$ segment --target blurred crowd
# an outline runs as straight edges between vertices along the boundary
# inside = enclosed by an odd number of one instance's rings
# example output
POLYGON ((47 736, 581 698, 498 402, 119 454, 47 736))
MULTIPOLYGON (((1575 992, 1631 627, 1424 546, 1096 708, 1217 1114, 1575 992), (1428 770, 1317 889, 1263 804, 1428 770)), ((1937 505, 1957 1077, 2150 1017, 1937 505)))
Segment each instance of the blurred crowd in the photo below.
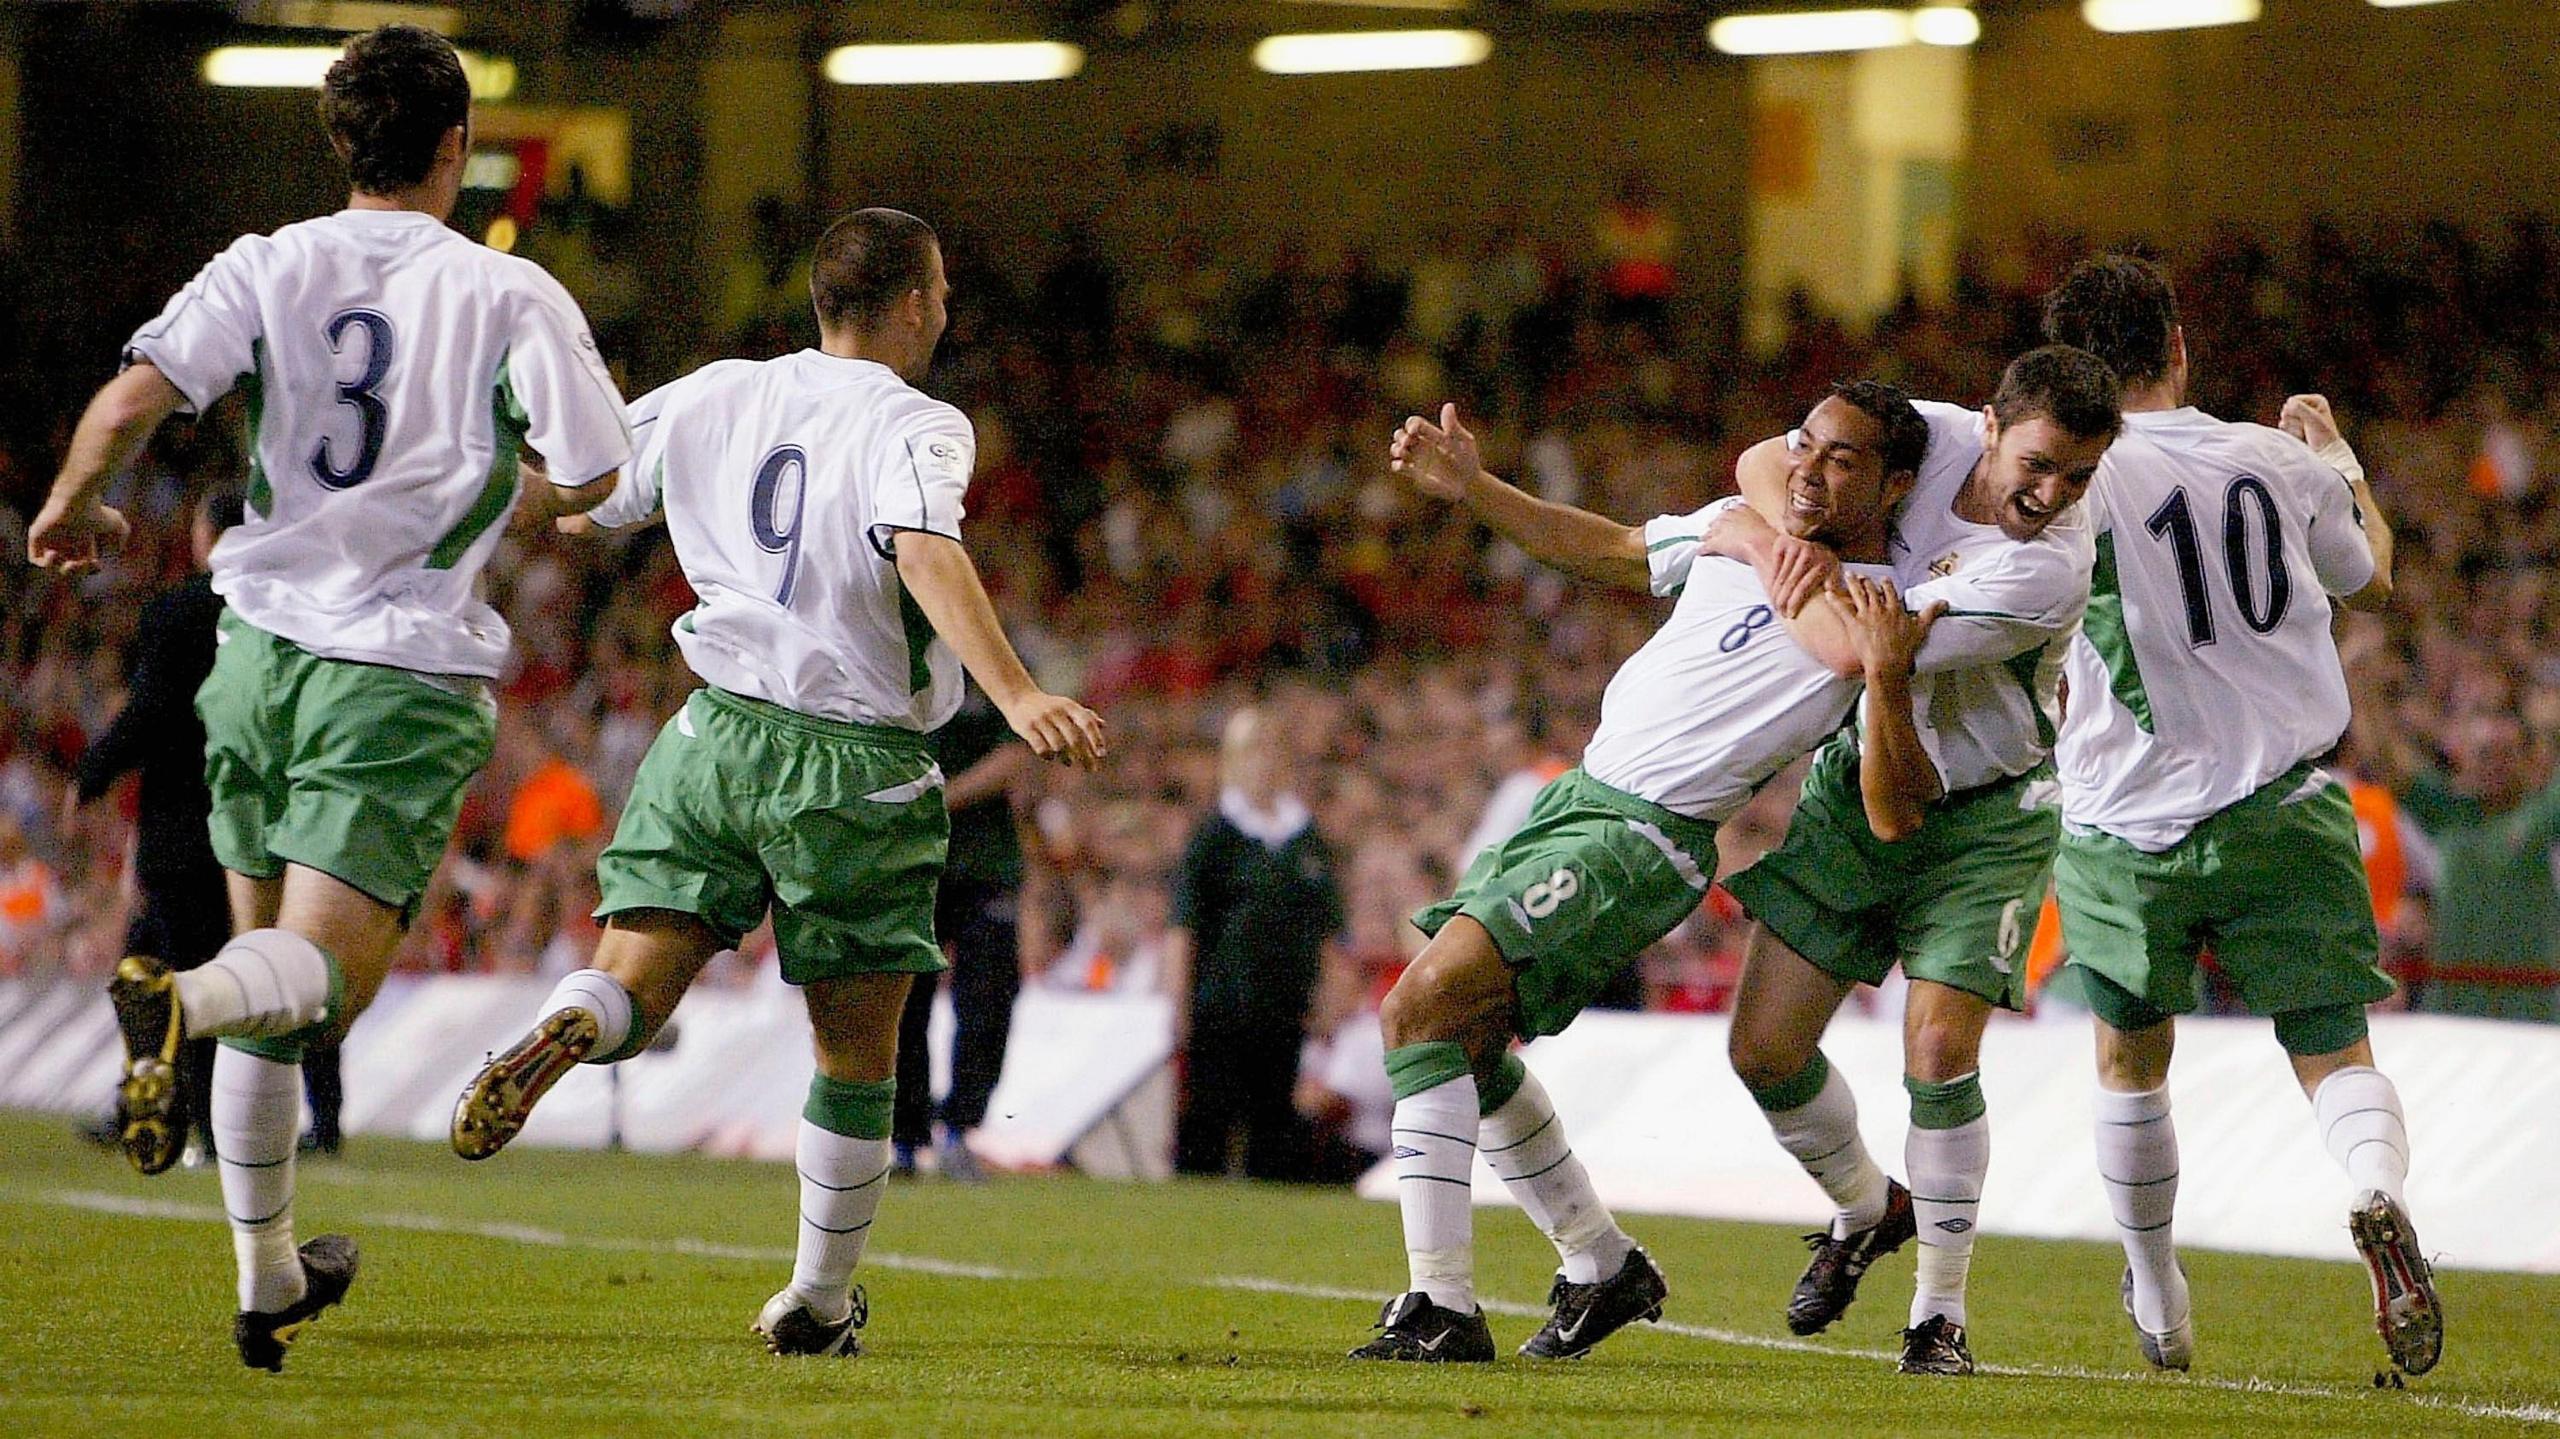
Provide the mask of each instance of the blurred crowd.
MULTIPOLYGON (((1114 726, 1115 757, 1101 774, 1045 773, 1025 816, 1048 882, 1045 982, 1089 989, 1158 983, 1170 872, 1192 827, 1216 805, 1218 735, 1232 710, 1259 702, 1338 865, 1355 981, 1328 987, 1333 1011, 1358 1005, 1420 941, 1402 917, 1446 891, 1496 787, 1576 756, 1611 672, 1660 618, 1655 603, 1575 588, 1388 478, 1381 456, 1394 423, 1455 397, 1487 438, 1489 464, 1540 494, 1630 520, 1694 508, 1730 488, 1731 462, 1836 379, 1876 373, 1927 397, 1980 402, 2007 357, 2034 342, 2035 297, 2085 245, 2060 235, 1969 268, 1947 303, 1907 302, 1863 331, 1798 306, 1778 352, 1750 356, 1680 304, 1671 227, 1635 189, 1574 249, 1499 227, 1396 266, 1365 255, 1238 257, 1200 244, 1127 269, 1070 231, 1038 273, 995 273, 946 235, 957 298, 932 389, 970 412, 981 442, 965 535, 1015 637, 1044 683, 1092 702, 1114 726)), ((2232 234, 2174 261, 2202 406, 2269 422, 2288 392, 2331 394, 2400 533, 2398 601, 2343 631, 2360 715, 2342 760, 2387 796, 2368 838, 2393 856, 2392 950, 2419 1004, 2560 1019, 2560 906, 2551 875, 2560 801, 2545 794, 2560 741, 2559 471, 2560 233, 2534 222, 2499 233, 2310 230, 2275 243, 2232 234), (2494 923, 2455 900, 2471 885, 2500 903, 2494 923)), ((431 971, 575 968, 594 942, 592 865, 646 744, 692 682, 666 635, 691 597, 660 532, 611 541, 512 536, 491 571, 491 596, 517 627, 497 758, 471 794, 454 852, 411 937, 406 964, 431 971)), ((184 505, 242 469, 232 417, 170 425, 117 496, 136 522, 134 544, 104 576, 72 583, 26 570, 22 532, 88 386, 106 377, 119 335, 64 348, 19 326, 7 370, 52 367, 54 403, 0 446, 0 564, 0 973, 104 975, 123 940, 128 796, 75 809, 66 776, 121 701, 123 648, 138 601, 185 574, 184 505)), ((804 291, 809 218, 771 205, 696 357, 773 354, 814 342, 804 291)), ((1643 1003, 1703 1011, 1726 1003, 1739 962, 1740 920, 1721 892, 1643 964, 1643 1003)), ((1791 772, 1726 832, 1728 870, 1774 843, 1794 797, 1791 772)), ((732 975, 762 963, 753 939, 732 975)), ((631 394, 673 374, 632 374, 631 394)))

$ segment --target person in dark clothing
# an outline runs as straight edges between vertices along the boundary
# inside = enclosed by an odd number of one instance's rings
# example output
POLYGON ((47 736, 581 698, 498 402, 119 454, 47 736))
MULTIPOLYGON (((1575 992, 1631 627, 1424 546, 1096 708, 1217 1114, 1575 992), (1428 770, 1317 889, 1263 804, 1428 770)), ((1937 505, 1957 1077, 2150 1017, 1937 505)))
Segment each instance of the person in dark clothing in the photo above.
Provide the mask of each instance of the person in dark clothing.
POLYGON ((918 1154, 930 1148, 940 1173, 965 1183, 985 1178, 965 1136, 983 1122, 1002 1069, 1023 966, 1021 908, 1029 872, 1019 831, 1028 786, 1038 764, 1028 748, 1017 741, 1000 713, 973 683, 958 714, 933 737, 937 760, 946 775, 951 838, 937 898, 935 930, 951 959, 948 979, 955 1018, 948 1091, 937 1106, 932 1092, 928 1029, 936 986, 922 982, 912 987, 901 1019, 892 1128, 894 1164, 903 1173, 914 1173, 918 1154))
POLYGON ((1231 719, 1224 740, 1219 808, 1193 834, 1174 877, 1167 963, 1186 1082, 1176 1135, 1176 1169, 1188 1174, 1225 1174, 1237 1129, 1243 1129, 1244 1173, 1256 1179, 1301 1180, 1309 1177, 1309 1134, 1292 1098, 1316 992, 1327 966, 1340 962, 1334 940, 1345 919, 1331 854, 1303 801, 1283 787, 1281 746, 1267 717, 1247 709, 1231 719))
MULTIPOLYGON (((223 608, 206 567, 215 542, 243 518, 243 499, 235 492, 217 489, 198 501, 191 529, 195 573, 145 606, 127 656, 127 701, 122 711, 83 753, 76 773, 75 800, 83 805, 99 801, 125 774, 140 771, 133 872, 140 900, 128 930, 126 951, 159 959, 175 971, 195 968, 214 956, 232 936, 224 871, 210 849, 204 732, 194 700, 214 663, 217 621, 223 608)), ((215 1041, 205 1037, 185 1044, 178 1067, 192 1166, 211 1153, 210 1089, 215 1041)), ((331 1044, 306 1054, 305 1075, 315 1117, 310 1144, 330 1154, 340 1148, 338 1046, 331 1044)))
MULTIPOLYGON (((221 599, 213 593, 205 563, 219 534, 242 519, 242 501, 235 494, 215 493, 199 502, 191 529, 196 572, 145 607, 127 655, 128 703, 83 754, 76 775, 75 800, 84 805, 100 800, 125 773, 140 771, 134 869, 140 900, 128 930, 127 951, 160 959, 174 969, 191 969, 213 956, 232 937, 224 873, 211 852, 207 829, 210 800, 205 777, 205 736, 194 710, 194 696, 212 667, 221 599)), ((178 1068, 192 1155, 210 1154, 210 1080, 215 1041, 203 1038, 185 1045, 178 1068)))

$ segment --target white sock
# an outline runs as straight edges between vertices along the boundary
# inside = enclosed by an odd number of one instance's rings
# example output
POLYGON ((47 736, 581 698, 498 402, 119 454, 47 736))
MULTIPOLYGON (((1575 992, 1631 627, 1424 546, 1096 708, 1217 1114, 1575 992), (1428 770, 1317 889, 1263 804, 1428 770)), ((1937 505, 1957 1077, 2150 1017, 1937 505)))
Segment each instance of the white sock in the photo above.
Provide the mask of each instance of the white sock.
POLYGON ((1410 1287, 1426 1294, 1434 1304, 1465 1314, 1477 1310, 1472 1277, 1472 1168, 1479 1120, 1476 1082, 1470 1073, 1397 1101, 1392 1116, 1393 1159, 1409 1261, 1410 1287))
POLYGON ((2110 1203, 2134 1282, 2134 1318, 2143 1329, 2155 1334, 2167 1334, 2190 1317, 2189 1289, 2177 1263, 2172 1223, 2179 1178, 2179 1154, 2167 1087, 2141 1092, 2096 1091, 2096 1164, 2110 1203))
POLYGON ((2377 1192, 2400 1202, 2409 1166, 2409 1143, 2399 1097, 2390 1079, 2370 1066, 2353 1066, 2335 1071, 2322 1082, 2313 1096, 2314 1117, 2325 1144, 2357 1190, 2356 1201, 2360 1206, 2377 1192))
POLYGON ((631 994, 617 981, 601 970, 583 968, 564 977, 544 1001, 536 1022, 568 1008, 583 1009, 595 1018, 600 1034, 586 1061, 603 1062, 618 1055, 631 1036, 634 1012, 631 994))
POLYGON ((1833 1068, 1814 1099, 1796 1108, 1766 1113, 1777 1142, 1814 1178, 1837 1207, 1831 1234, 1840 1239, 1881 1222, 1887 1209, 1889 1180, 1862 1143, 1855 1097, 1844 1078, 1833 1068))
POLYGON ((302 1298, 306 1283, 294 1240, 292 1209, 303 1090, 302 1069, 224 1047, 218 1051, 212 1078, 211 1121, 219 1163, 220 1186, 234 1239, 241 1311, 276 1312, 302 1298))
POLYGON ((805 1119, 800 1122, 796 1158, 800 1187, 800 1230, 790 1291, 821 1319, 831 1323, 842 1319, 850 1305, 851 1280, 879 1204, 890 1165, 890 1140, 839 1135, 805 1119))
POLYGON ((1979 1117, 1949 1129, 1910 1128, 1906 1144, 1906 1160, 1920 1245, 1910 1323, 1915 1327, 1932 1315, 1943 1315, 1959 1325, 1966 1323, 1965 1297, 1982 1185, 1988 1167, 1989 1137, 1987 1117, 1979 1117))
POLYGON ((1553 1105, 1534 1074, 1525 1073, 1517 1091, 1498 1110, 1482 1118, 1479 1139, 1484 1157, 1539 1230, 1556 1245, 1566 1280, 1580 1284, 1595 1283, 1616 1273, 1634 1246, 1599 1199, 1584 1167, 1571 1150, 1553 1105))
POLYGON ((207 964, 173 975, 186 1031, 191 1036, 282 1036, 312 1027, 329 1016, 334 965, 324 952, 306 938, 281 928, 251 930, 232 939, 207 964))

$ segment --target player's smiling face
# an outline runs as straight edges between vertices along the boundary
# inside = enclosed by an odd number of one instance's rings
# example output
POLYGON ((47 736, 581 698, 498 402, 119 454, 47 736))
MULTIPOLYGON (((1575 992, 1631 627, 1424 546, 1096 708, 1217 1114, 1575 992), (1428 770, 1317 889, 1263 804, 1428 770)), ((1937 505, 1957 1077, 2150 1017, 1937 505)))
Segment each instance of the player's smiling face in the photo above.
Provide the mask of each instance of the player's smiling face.
POLYGON ((2012 541, 2030 541, 2063 512, 2083 498, 2114 435, 2080 437, 2071 434, 2047 415, 2029 415, 2005 427, 1986 412, 1986 449, 1984 460, 1995 522, 2012 541))
POLYGON ((1846 400, 1834 395, 1815 407, 1788 437, 1789 463, 1784 529, 1792 536, 1835 544, 1847 543, 1882 521, 1887 504, 1884 494, 1883 427, 1879 421, 1846 400))

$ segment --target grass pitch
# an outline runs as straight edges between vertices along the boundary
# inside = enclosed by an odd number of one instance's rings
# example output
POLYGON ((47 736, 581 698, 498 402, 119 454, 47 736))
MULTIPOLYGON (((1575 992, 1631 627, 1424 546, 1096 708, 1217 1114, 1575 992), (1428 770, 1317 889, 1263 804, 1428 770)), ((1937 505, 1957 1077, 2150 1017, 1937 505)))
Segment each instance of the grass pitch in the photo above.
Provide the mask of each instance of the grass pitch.
POLYGON ((1115 1185, 1065 1177, 1017 1177, 975 1190, 926 1181, 889 1194, 862 1274, 874 1305, 866 1356, 852 1361, 772 1359, 745 1332, 761 1302, 787 1278, 797 1192, 787 1167, 712 1160, 519 1150, 471 1167, 434 1148, 359 1138, 344 1159, 303 1166, 300 1235, 345 1229, 363 1244, 363 1272, 348 1304, 305 1333, 281 1378, 241 1369, 228 1344, 232 1265, 210 1171, 143 1180, 51 1118, 0 1115, 0 1431, 11 1435, 599 1434, 1358 1435, 1440 1432, 1480 1436, 2046 1434, 2317 1436, 2560 1432, 2560 1278, 2449 1273, 2447 1358, 2404 1394, 2371 1387, 2381 1362, 2360 1265, 2320 1263, 2192 1253, 2200 1348, 2192 1379, 2142 1373, 2116 1299, 2121 1257, 2112 1247, 1985 1237, 1975 1263, 1972 1338, 1988 1373, 1966 1380, 1904 1378, 1886 1360, 1910 1290, 1908 1252, 1877 1266, 1849 1317, 1817 1342, 1790 1339, 1778 1316, 1803 1252, 1785 1229, 1632 1216, 1626 1225, 1659 1258, 1674 1287, 1664 1327, 1636 1326, 1581 1363, 1538 1366, 1508 1353, 1534 1328, 1553 1253, 1514 1211, 1480 1211, 1477 1252, 1504 1360, 1488 1368, 1366 1366, 1342 1359, 1404 1276, 1394 1210, 1342 1194, 1209 1184, 1115 1185))

